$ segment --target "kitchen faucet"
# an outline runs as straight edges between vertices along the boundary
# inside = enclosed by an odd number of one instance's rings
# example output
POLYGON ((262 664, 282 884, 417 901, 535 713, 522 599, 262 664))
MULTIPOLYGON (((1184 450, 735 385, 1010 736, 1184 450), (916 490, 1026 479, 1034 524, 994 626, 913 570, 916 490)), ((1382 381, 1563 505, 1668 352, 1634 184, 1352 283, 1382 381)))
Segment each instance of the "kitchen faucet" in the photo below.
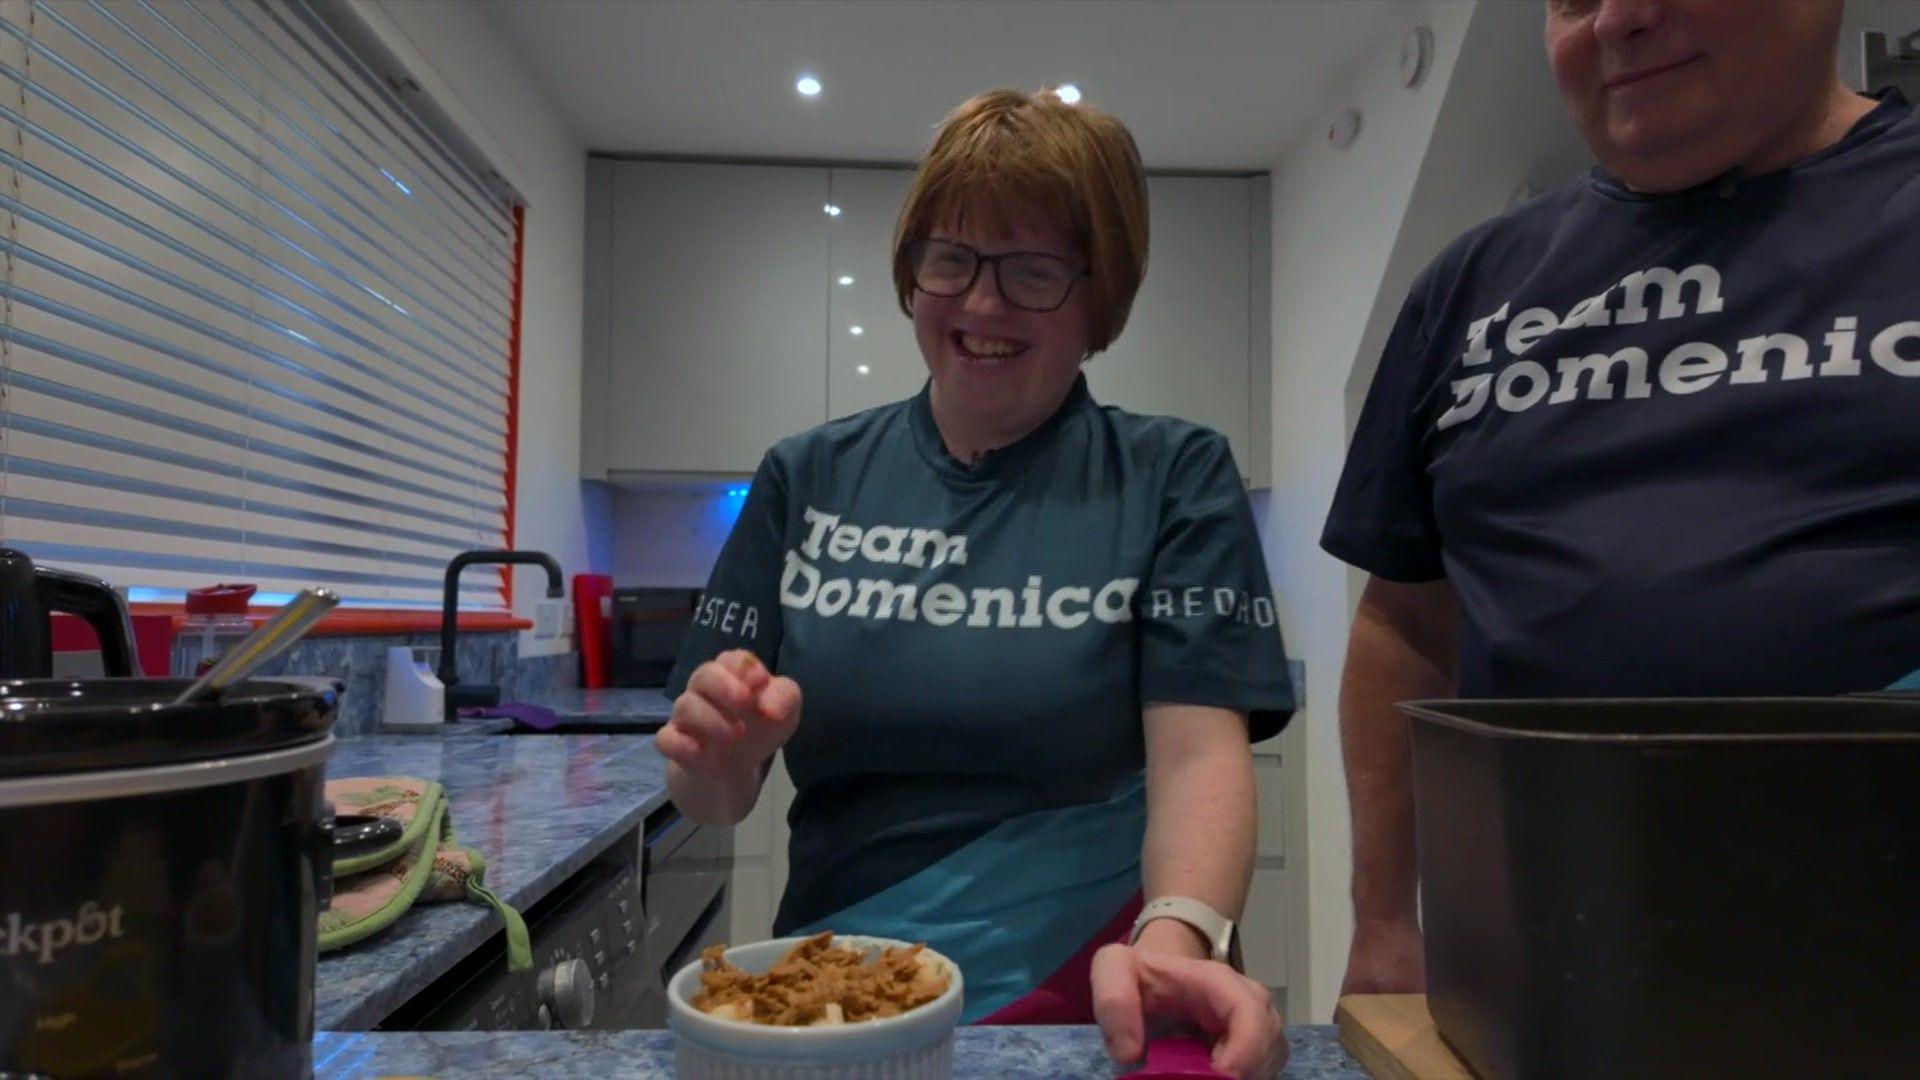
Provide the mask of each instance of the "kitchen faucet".
POLYGON ((497 549, 462 552, 449 562, 445 576, 441 634, 441 652, 437 675, 444 688, 444 720, 453 721, 460 707, 498 705, 500 698, 499 686, 458 686, 456 643, 459 575, 467 566, 477 564, 534 564, 544 568, 548 578, 547 597, 557 599, 565 596, 564 580, 559 564, 545 552, 497 549))

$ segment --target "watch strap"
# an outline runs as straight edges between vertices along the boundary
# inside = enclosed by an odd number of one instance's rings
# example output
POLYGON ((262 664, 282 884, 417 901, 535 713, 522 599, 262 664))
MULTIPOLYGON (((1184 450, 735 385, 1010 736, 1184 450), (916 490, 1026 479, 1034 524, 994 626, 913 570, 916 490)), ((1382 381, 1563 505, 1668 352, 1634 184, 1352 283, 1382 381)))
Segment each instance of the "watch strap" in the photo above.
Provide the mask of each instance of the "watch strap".
POLYGON ((1238 947, 1238 929, 1234 922, 1203 902, 1189 897, 1164 896, 1156 898, 1144 905, 1133 926, 1129 941, 1136 943, 1147 925, 1158 919, 1172 919, 1189 925, 1208 942, 1211 959, 1230 964, 1238 970, 1242 967, 1238 947))

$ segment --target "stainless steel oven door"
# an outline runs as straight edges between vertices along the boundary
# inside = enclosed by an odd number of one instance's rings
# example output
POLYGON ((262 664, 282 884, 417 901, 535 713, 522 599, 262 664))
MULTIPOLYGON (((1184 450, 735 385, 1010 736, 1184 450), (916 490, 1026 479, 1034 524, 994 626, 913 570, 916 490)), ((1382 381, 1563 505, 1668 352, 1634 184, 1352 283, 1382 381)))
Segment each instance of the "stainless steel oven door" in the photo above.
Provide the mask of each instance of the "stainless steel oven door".
POLYGON ((682 966, 695 960, 703 949, 726 940, 730 919, 727 890, 732 868, 732 829, 697 825, 669 805, 649 816, 643 840, 641 890, 645 921, 644 948, 648 970, 644 978, 625 981, 625 985, 641 987, 636 1000, 620 1006, 636 1027, 659 1028, 666 1024, 665 984, 682 966))
POLYGON ((516 973, 505 970, 503 938, 488 942, 383 1020, 380 1030, 485 1030, 610 1029, 637 1026, 637 1010, 630 1004, 657 975, 646 957, 636 843, 630 838, 578 872, 523 912, 529 930, 533 967, 516 973))

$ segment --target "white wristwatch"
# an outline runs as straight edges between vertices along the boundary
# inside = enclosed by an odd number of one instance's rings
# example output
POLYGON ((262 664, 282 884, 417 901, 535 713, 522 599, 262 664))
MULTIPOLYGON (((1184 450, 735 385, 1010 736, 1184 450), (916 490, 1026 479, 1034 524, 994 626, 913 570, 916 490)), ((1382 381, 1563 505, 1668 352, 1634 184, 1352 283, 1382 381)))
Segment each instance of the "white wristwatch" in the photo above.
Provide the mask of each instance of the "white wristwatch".
POLYGON ((1160 919, 1173 919, 1192 927, 1208 942, 1212 960, 1229 964, 1234 970, 1244 972, 1239 929, 1235 923, 1201 901, 1186 897, 1168 896, 1154 899, 1144 906, 1131 931, 1129 942, 1136 944, 1148 923, 1160 919))

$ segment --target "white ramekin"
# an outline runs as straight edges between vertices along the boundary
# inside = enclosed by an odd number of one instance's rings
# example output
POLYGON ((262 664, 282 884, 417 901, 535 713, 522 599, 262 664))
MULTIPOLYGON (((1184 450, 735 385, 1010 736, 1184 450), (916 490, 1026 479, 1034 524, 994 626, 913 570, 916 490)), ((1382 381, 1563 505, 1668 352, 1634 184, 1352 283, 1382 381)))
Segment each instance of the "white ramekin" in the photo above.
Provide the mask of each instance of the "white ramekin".
MULTIPOLYGON (((688 1080, 943 1080, 951 1076, 953 1038, 963 1006, 964 986, 960 969, 944 956, 928 949, 921 954, 944 969, 950 978, 947 990, 932 1002, 898 1016, 842 1025, 798 1028, 765 1026, 710 1016, 690 1004, 699 989, 703 963, 697 960, 681 969, 668 983, 669 1027, 675 1033, 676 1076, 688 1080)), ((750 972, 764 972, 806 938, 796 937, 732 947, 724 954, 731 963, 750 972)), ((890 946, 901 947, 911 943, 853 935, 836 935, 836 942, 873 953, 890 946)))

